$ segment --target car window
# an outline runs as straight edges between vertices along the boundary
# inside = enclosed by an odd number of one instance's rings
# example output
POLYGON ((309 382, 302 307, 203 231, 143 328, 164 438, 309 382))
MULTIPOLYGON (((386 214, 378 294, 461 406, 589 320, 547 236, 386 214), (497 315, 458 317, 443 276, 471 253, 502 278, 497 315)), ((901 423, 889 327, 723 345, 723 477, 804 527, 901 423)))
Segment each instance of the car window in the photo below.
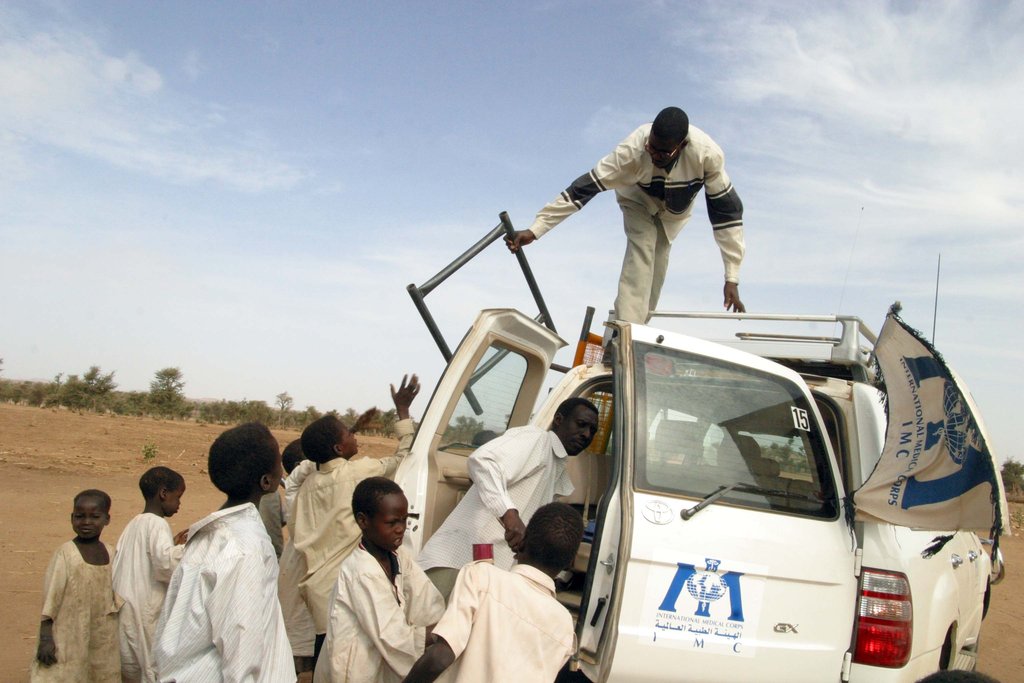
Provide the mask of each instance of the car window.
POLYGON ((518 353, 493 344, 484 354, 474 370, 467 388, 459 400, 444 432, 440 444, 441 449, 474 448, 501 434, 507 429, 513 408, 526 376, 528 364, 526 358, 518 353))
POLYGON ((838 502, 827 454, 815 419, 799 387, 784 378, 708 358, 639 343, 635 345, 637 418, 644 428, 637 430, 635 484, 638 489, 701 499, 725 486, 739 485, 721 499, 727 503, 796 514, 831 518, 837 515, 838 502))

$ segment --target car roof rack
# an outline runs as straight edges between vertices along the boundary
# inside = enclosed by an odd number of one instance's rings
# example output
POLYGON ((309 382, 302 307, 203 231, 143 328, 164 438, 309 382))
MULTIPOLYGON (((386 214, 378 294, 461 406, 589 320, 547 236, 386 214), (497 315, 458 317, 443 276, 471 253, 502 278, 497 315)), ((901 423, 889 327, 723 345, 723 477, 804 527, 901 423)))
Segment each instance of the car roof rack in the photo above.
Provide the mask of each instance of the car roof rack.
POLYGON ((846 367, 853 374, 860 376, 871 375, 870 368, 877 335, 858 317, 851 315, 824 315, 733 313, 674 311, 653 311, 651 319, 675 319, 733 321, 758 321, 772 323, 774 327, 797 326, 805 327, 809 324, 832 324, 840 326, 834 335, 793 334, 773 331, 741 331, 735 333, 735 338, 715 341, 793 366, 804 367, 827 365, 846 367))

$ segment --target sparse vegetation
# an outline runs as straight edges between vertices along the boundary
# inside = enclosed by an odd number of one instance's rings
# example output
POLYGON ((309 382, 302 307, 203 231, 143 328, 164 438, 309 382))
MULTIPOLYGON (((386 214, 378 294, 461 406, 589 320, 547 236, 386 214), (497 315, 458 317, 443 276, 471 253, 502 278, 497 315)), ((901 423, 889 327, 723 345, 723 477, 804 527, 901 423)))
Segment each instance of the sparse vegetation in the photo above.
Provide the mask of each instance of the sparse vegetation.
POLYGON ((1024 463, 1020 463, 1011 457, 1004 462, 1000 472, 1008 500, 1016 502, 1024 502, 1024 463))
POLYGON ((153 459, 159 454, 159 450, 155 443, 150 440, 145 442, 142 447, 142 457, 145 462, 153 459))
MULTIPOLYGON (((114 378, 115 372, 104 373, 99 366, 92 366, 82 375, 58 373, 51 381, 18 381, 0 378, 0 402, 37 407, 58 408, 137 417, 148 416, 175 419, 183 419, 214 424, 236 424, 249 421, 257 421, 283 428, 300 430, 325 414, 312 405, 301 410, 293 410, 294 400, 287 391, 275 396, 276 410, 264 401, 250 400, 189 401, 184 394, 185 381, 181 368, 167 367, 156 372, 149 391, 118 391, 114 378)), ((383 412, 362 432, 373 435, 393 436, 397 417, 395 409, 383 412)), ((362 412, 349 407, 339 418, 351 425, 362 412)))

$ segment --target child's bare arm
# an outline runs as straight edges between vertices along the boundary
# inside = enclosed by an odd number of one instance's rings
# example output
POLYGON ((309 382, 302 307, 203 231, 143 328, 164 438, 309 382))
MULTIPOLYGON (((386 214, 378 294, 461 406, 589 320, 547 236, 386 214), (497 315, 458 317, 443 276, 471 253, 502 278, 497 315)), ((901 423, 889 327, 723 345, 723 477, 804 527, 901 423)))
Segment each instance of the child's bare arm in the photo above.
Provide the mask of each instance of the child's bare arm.
POLYGON ((432 683, 452 664, 455 658, 454 652, 446 641, 439 636, 434 638, 434 643, 427 647, 424 653, 413 666, 402 683, 432 683))
POLYGON ((56 647, 52 632, 53 624, 52 620, 48 618, 44 618, 40 623, 39 638, 39 643, 37 649, 36 658, 41 665, 46 666, 51 666, 57 662, 56 647))

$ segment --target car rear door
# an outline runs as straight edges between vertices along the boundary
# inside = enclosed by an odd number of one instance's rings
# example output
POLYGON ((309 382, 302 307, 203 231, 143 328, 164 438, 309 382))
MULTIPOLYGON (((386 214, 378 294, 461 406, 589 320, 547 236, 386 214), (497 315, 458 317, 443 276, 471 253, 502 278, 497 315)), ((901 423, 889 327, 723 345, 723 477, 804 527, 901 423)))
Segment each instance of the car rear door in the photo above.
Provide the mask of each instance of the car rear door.
POLYGON ((488 309, 481 312, 453 355, 437 385, 421 421, 410 453, 400 465, 395 478, 408 497, 410 521, 404 542, 415 555, 461 498, 470 485, 466 464, 467 457, 478 445, 510 428, 527 424, 555 354, 566 342, 549 329, 513 309, 488 309))
POLYGON ((616 427, 622 435, 619 488, 608 509, 596 544, 601 560, 585 603, 579 634, 584 671, 598 680, 653 681, 838 680, 850 642, 856 596, 855 539, 841 512, 843 489, 819 416, 805 384, 795 374, 774 363, 726 347, 641 326, 620 328, 616 427), (607 614, 597 614, 597 591, 601 591, 607 614))

